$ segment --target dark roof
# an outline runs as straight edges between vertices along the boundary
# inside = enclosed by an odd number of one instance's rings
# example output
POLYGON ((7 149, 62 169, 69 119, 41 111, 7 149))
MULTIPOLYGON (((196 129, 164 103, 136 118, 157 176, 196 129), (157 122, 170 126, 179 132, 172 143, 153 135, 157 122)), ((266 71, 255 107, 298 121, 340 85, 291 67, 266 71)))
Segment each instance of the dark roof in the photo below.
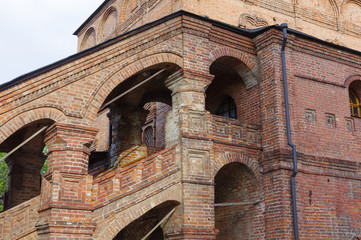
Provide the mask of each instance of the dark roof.
POLYGON ((77 35, 85 25, 89 23, 100 10, 102 10, 105 5, 110 1, 112 0, 106 0, 92 13, 86 20, 73 34, 73 35, 77 35))
MULTIPOLYGON (((29 79, 45 73, 73 61, 83 57, 100 50, 122 40, 130 37, 154 27, 162 23, 179 16, 188 16, 208 22, 215 26, 217 26, 247 37, 253 38, 266 31, 273 28, 278 29, 282 32, 282 27, 278 25, 274 25, 252 30, 243 29, 238 27, 215 20, 210 19, 207 17, 197 15, 186 11, 180 10, 155 21, 148 23, 128 32, 122 34, 85 50, 53 63, 26 74, 20 76, 10 81, 0 85, 0 91, 1 91, 14 85, 24 82, 29 79)), ((288 28, 288 32, 316 42, 331 46, 331 47, 361 55, 361 52, 345 47, 328 42, 292 29, 288 28)))

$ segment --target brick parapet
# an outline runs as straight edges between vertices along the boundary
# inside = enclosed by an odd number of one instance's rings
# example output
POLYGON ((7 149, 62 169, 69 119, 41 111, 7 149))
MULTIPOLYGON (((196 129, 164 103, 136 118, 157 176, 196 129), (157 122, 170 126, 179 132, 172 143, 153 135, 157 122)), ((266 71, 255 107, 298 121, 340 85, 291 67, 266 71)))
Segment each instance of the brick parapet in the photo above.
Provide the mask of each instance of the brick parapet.
POLYGON ((124 197, 132 194, 176 173, 180 170, 179 162, 177 160, 177 145, 171 146, 173 147, 168 148, 139 161, 133 163, 125 167, 109 170, 108 173, 103 173, 95 178, 93 182, 93 191, 92 195, 93 203, 93 208, 96 209, 124 197))
POLYGON ((0 214, 0 239, 35 239, 37 238, 37 235, 35 225, 39 218, 38 209, 40 205, 40 196, 39 196, 16 206, 0 214))

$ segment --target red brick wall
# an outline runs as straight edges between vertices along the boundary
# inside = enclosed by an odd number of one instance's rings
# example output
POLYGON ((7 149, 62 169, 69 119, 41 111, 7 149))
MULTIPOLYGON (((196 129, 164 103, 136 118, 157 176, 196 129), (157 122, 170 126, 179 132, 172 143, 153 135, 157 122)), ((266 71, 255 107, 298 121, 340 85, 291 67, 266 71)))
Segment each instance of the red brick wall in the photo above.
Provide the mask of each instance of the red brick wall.
POLYGON ((165 146, 165 118, 167 113, 171 110, 171 106, 170 106, 167 104, 159 102, 157 102, 156 115, 155 134, 155 140, 156 138, 155 146, 159 148, 164 148, 165 146))
MULTIPOLYGON (((52 119, 62 126, 68 124, 63 133, 48 138, 56 149, 51 155, 53 161, 49 166, 51 173, 43 179, 41 220, 49 218, 61 225, 62 230, 69 232, 68 222, 79 224, 87 222, 86 234, 112 239, 119 231, 157 205, 169 200, 176 200, 182 203, 173 217, 173 229, 166 231, 170 239, 205 237, 215 239, 214 188, 214 176, 226 163, 239 162, 246 166, 258 182, 257 194, 262 198, 256 210, 248 209, 244 216, 257 222, 257 226, 251 226, 248 233, 256 238, 275 239, 293 239, 290 188, 290 176, 292 172, 291 156, 286 140, 282 74, 280 60, 281 32, 273 27, 253 40, 202 20, 185 17, 170 20, 165 23, 114 44, 33 78, 25 80, 14 86, 0 92, 0 135, 1 143, 25 124, 41 119, 52 119), (165 62, 184 67, 172 84, 173 100, 172 111, 166 114, 173 122, 169 126, 181 129, 173 140, 176 146, 98 175, 95 179, 87 174, 88 149, 95 137, 96 130, 90 129, 102 104, 118 85, 136 74, 153 65, 165 62), (238 104, 240 121, 218 118, 204 111, 204 88, 211 83, 210 65, 224 55, 235 57, 246 65, 250 78, 242 77, 242 81, 229 82, 232 88, 225 88, 238 104)), ((301 239, 347 239, 360 232, 360 160, 360 119, 350 117, 346 80, 351 76, 359 75, 361 63, 358 54, 290 34, 290 42, 287 48, 287 67, 289 79, 292 129, 293 138, 298 150, 300 172, 296 180, 301 239), (354 128, 351 132, 346 127, 346 120, 354 121, 354 128)), ((249 175, 243 170, 240 185, 241 191, 250 188, 245 182, 250 182, 249 175)), ((128 140, 140 140, 143 121, 137 127, 137 139, 119 134, 128 140)), ((235 223, 240 229, 239 233, 245 235, 241 219, 235 223)), ((222 220, 224 226, 234 220, 222 220)), ((130 117, 127 127, 134 123, 130 117)), ((128 109, 129 116, 135 112, 128 109)), ((58 236, 54 230, 52 237, 58 236)), ((217 78, 213 83, 217 86, 217 78)))
POLYGON ((215 203, 231 203, 229 204, 243 203, 243 205, 219 206, 215 206, 215 224, 219 232, 216 238, 221 240, 242 239, 264 239, 264 221, 263 214, 264 203, 261 203, 260 189, 257 189, 258 186, 257 181, 246 166, 238 163, 230 163, 222 168, 215 177, 215 203))

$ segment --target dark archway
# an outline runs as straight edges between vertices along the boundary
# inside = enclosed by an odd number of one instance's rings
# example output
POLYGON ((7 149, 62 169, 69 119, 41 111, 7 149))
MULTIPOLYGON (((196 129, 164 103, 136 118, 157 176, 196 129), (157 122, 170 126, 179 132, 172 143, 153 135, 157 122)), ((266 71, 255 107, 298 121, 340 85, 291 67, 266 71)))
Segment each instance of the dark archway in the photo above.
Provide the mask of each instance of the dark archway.
POLYGON ((260 104, 259 85, 255 77, 248 67, 242 62, 240 60, 233 57, 221 57, 213 62, 210 67, 210 73, 215 76, 213 81, 208 87, 206 91, 206 109, 212 114, 221 115, 217 113, 222 105, 227 99, 231 99, 234 101, 236 108, 236 114, 234 114, 230 117, 249 124, 260 124, 260 104))
MULTIPOLYGON (((33 198, 40 195, 41 189, 41 174, 40 172, 44 164, 46 157, 43 152, 45 144, 44 142, 45 132, 44 130, 8 157, 5 160, 10 170, 9 177, 9 186, 5 198, 4 211, 33 198)), ((24 126, 13 134, 0 145, 0 152, 9 152, 44 127, 52 125, 55 121, 48 119, 43 119, 31 123, 24 126)))
MULTIPOLYGON (((165 217, 166 217, 169 212, 179 204, 178 202, 174 201, 167 201, 155 207, 146 213, 142 216, 131 223, 117 234, 112 240, 140 240, 144 237, 165 217)), ((164 240, 164 235, 162 228, 166 221, 156 228, 146 240, 164 240)))
MULTIPOLYGON (((108 167, 119 166, 125 166, 140 159, 144 158, 162 150, 165 146, 165 123, 166 113, 171 110, 172 99, 171 92, 165 85, 165 81, 178 67, 176 65, 168 63, 161 63, 145 69, 135 74, 119 84, 107 97, 103 103, 109 110, 108 116, 111 128, 109 132, 109 148, 106 154, 102 158, 107 157, 108 167), (149 133, 150 126, 153 131, 151 135, 152 139, 146 145, 145 140, 145 129, 148 129, 148 137, 149 133)), ((101 157, 103 153, 96 153, 101 157)), ((103 107, 100 111, 104 111, 103 107)))
POLYGON ((216 238, 220 240, 243 239, 262 239, 263 227, 262 209, 260 206, 260 194, 257 185, 256 178, 252 172, 248 168, 248 167, 240 163, 229 163, 220 169, 215 178, 215 216, 216 228, 220 231, 216 238))

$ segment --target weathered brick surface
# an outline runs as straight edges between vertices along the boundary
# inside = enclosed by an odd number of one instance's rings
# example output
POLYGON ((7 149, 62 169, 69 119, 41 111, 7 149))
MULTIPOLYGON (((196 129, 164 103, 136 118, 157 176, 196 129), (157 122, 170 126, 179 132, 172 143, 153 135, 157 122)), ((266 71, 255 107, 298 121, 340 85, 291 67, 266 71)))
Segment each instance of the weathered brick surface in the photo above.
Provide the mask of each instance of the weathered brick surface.
POLYGON ((358 1, 324 0, 296 2, 288 0, 281 1, 267 0, 258 0, 223 2, 216 0, 207 1, 191 0, 179 0, 175 1, 161 0, 140 1, 136 0, 115 0, 113 1, 108 1, 92 18, 87 20, 76 33, 78 37, 78 49, 81 50, 91 47, 112 37, 117 36, 125 32, 180 10, 187 11, 226 23, 248 29, 258 28, 277 24, 286 23, 293 28, 327 41, 360 50, 358 44, 361 34, 361 8, 358 1), (92 32, 91 38, 88 37, 90 32, 92 32))
POLYGON ((0 214, 0 222, 1 226, 0 231, 0 239, 37 239, 37 234, 36 230, 35 225, 39 218, 38 210, 40 205, 40 195, 30 200, 22 203, 11 209, 4 212, 0 214))
MULTIPOLYGON (((24 229, 29 229, 29 235, 19 231, 11 232, 19 238, 30 239, 38 233, 40 239, 113 239, 124 229, 124 237, 139 228, 139 221, 151 215, 150 210, 159 209, 153 216, 163 216, 162 203, 176 206, 176 210, 163 229, 165 239, 236 239, 241 236, 250 239, 293 239, 290 181, 292 171, 291 156, 286 137, 281 60, 280 56, 282 33, 277 27, 266 30, 253 38, 221 24, 187 15, 170 18, 149 29, 111 40, 88 54, 80 54, 68 62, 28 79, 24 79, 0 92, 0 143, 6 145, 11 136, 18 133, 24 125, 43 119, 49 119, 55 122, 43 140, 49 147, 49 172, 42 180, 41 203, 28 202, 31 209, 40 207, 35 233, 35 221, 24 222, 24 229), (148 71, 155 72, 164 67, 168 68, 166 74, 110 105, 113 136, 107 171, 88 174, 88 161, 96 136, 97 116, 103 104, 148 77, 148 71), (166 107, 159 107, 156 114, 160 119, 153 124, 164 138, 156 150, 147 152, 142 144, 142 128, 147 116, 141 107, 153 101, 172 104, 166 107), (222 95, 230 95, 237 105, 238 119, 230 119, 214 115, 222 95), (220 202, 255 201, 251 206, 214 207, 215 198, 220 202), (121 154, 126 152, 130 154, 124 164, 115 164, 121 154), (130 152, 131 147, 139 147, 139 151, 130 152), (232 235, 229 231, 229 226, 236 230, 232 235)), ((286 52, 291 110, 291 128, 299 159, 299 171, 296 181, 300 239, 349 239, 360 232, 360 119, 350 115, 348 95, 350 85, 357 93, 361 65, 359 53, 339 48, 296 34, 290 34, 286 52)), ((14 218, 22 203, 0 215, 14 218)), ((5 223, 0 229, 4 233, 10 229, 5 223)))

